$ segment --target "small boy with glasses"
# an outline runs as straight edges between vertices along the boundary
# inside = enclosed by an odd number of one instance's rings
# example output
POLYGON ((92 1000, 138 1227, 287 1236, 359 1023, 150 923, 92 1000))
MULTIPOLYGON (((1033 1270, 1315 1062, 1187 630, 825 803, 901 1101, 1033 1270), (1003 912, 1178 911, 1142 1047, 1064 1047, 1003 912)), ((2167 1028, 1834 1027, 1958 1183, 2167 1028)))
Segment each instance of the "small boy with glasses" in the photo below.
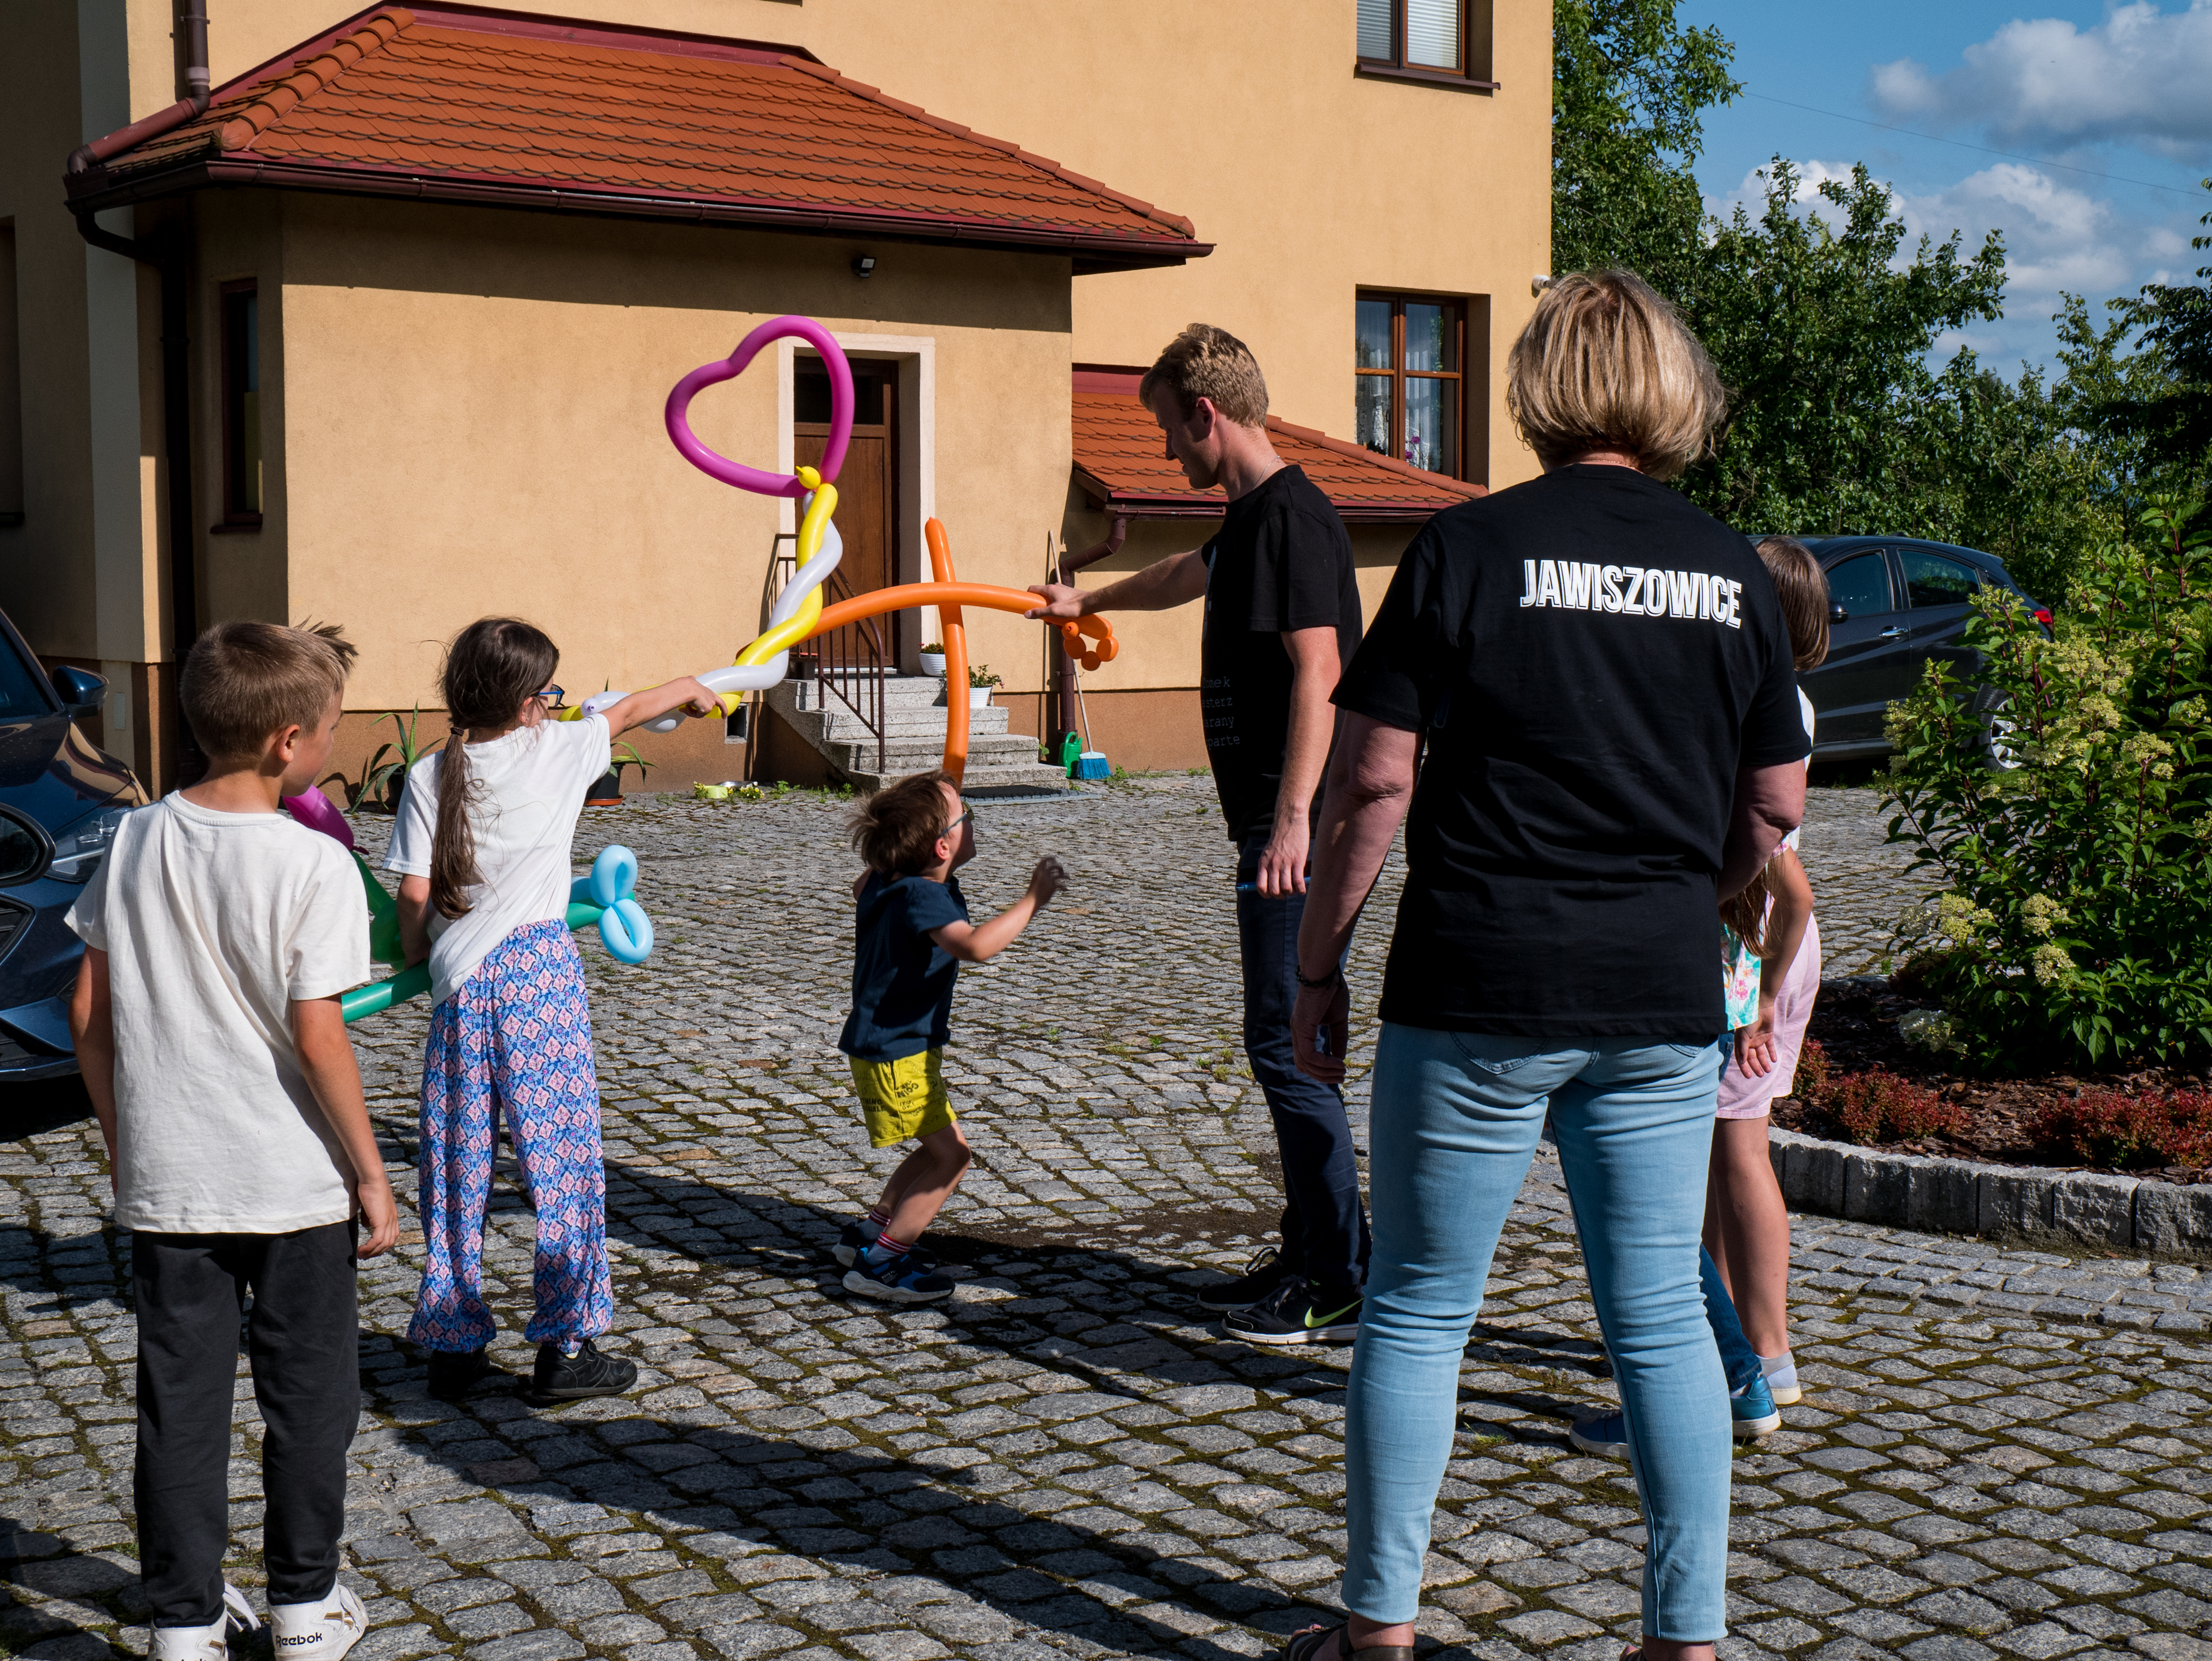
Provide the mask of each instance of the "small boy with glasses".
POLYGON ((972 925, 955 872, 975 855, 973 818, 951 775, 936 770, 903 779, 875 794, 853 816, 850 840, 868 867, 855 880, 856 924, 852 1009, 838 1043, 848 1057, 872 1146, 881 1149, 911 1139, 918 1144, 892 1173, 875 1208, 844 1229, 834 1250, 849 1293, 885 1302, 917 1304, 943 1299, 954 1284, 916 1244, 967 1172, 971 1155, 951 1106, 940 1068, 958 965, 986 961, 1014 940, 1068 879, 1059 861, 1049 856, 1037 861, 1024 897, 981 925, 972 925))

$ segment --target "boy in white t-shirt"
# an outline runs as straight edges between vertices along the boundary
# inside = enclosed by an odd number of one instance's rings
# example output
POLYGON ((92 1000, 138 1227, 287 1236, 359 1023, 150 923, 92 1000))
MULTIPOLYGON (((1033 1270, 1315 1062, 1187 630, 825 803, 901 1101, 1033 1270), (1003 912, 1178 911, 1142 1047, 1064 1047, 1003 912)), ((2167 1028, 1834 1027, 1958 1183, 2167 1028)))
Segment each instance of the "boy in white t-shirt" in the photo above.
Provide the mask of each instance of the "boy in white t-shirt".
POLYGON ((117 1226, 132 1231, 132 1281, 137 1322, 136 1516, 155 1661, 222 1661, 231 1624, 256 1625, 242 1595, 224 1582, 232 1405, 245 1292, 254 1298, 246 1334, 255 1396, 265 1423, 264 1559, 277 1655, 323 1660, 349 1652, 368 1629, 361 1603, 337 1579, 347 1488, 345 1462, 359 1410, 356 1261, 389 1250, 398 1232, 394 1202, 368 1116, 337 995, 370 977, 367 917, 359 875, 340 846, 279 811, 280 798, 309 789, 330 757, 351 648, 330 632, 236 622, 214 627, 191 647, 179 683, 184 715, 211 766, 203 782, 130 815, 68 920, 87 946, 70 1013, 77 1054, 112 1160, 117 1226))

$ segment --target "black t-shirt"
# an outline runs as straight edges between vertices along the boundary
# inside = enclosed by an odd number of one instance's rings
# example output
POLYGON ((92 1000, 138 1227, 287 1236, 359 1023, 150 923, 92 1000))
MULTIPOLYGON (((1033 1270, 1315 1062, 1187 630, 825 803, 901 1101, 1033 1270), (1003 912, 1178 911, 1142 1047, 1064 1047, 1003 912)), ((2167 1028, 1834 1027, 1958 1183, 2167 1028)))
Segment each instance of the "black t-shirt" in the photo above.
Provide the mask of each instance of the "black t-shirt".
POLYGON ((1202 551, 1208 569, 1202 644, 1201 712, 1208 753, 1231 839, 1270 826, 1274 813, 1287 743, 1293 668, 1280 636, 1290 630, 1332 625, 1338 632, 1340 663, 1348 661, 1359 643, 1361 615, 1350 538, 1334 508, 1297 465, 1286 465, 1249 494, 1228 505, 1221 528, 1202 551))
POLYGON ((837 1044, 840 1050, 860 1059, 881 1062, 899 1059, 945 1045, 959 962, 936 945, 929 931, 969 919, 968 909, 956 877, 941 884, 920 876, 892 877, 872 872, 858 898, 852 989, 853 1006, 837 1044))
POLYGON ((1340 707, 1429 739, 1406 833, 1408 872, 1386 971, 1382 1018, 1416 1027, 1543 1038, 1632 1036, 1683 1043, 1713 1041, 1723 1028, 1721 943, 1715 892, 1738 767, 1774 766, 1807 755, 1786 625, 1771 581, 1749 543, 1664 486, 1626 467, 1580 465, 1439 513, 1416 538, 1335 697, 1340 707))

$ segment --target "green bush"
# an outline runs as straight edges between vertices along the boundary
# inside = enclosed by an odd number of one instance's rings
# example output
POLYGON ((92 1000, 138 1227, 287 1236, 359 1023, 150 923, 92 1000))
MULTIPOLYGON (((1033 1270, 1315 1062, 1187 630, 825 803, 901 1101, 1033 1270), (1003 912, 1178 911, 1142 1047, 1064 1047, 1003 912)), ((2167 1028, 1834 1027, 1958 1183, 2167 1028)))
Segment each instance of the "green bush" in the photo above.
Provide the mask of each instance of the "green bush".
POLYGON ((1914 849, 1913 867, 1937 873, 1943 889, 1900 927, 1899 946, 1919 954, 1913 969, 1954 1018, 1952 1036, 1970 1062, 1996 1072, 2054 1066, 2182 1062, 2212 1049, 2212 732, 2208 732, 2207 538, 2183 534, 2192 505, 2166 498, 2144 515, 2148 536, 2087 555, 2051 638, 2002 590, 1981 593, 1966 639, 1983 654, 1983 694, 1936 660, 1911 697, 1891 707, 1890 839, 1914 849))

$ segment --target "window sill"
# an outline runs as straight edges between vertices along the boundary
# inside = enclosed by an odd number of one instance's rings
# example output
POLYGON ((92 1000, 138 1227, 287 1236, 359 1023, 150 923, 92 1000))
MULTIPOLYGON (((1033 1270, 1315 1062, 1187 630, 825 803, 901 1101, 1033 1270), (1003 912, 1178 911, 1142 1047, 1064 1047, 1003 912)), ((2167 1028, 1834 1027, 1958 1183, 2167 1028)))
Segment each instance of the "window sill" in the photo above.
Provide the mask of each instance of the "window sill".
POLYGON ((1477 80, 1459 73, 1431 70, 1380 64, 1362 60, 1355 63, 1355 77, 1434 86, 1485 94, 1499 89, 1502 84, 1493 81, 1477 80))
POLYGON ((210 534, 219 535, 260 532, 263 527, 263 518, 258 515, 249 517, 241 516, 215 524, 210 527, 210 534))

